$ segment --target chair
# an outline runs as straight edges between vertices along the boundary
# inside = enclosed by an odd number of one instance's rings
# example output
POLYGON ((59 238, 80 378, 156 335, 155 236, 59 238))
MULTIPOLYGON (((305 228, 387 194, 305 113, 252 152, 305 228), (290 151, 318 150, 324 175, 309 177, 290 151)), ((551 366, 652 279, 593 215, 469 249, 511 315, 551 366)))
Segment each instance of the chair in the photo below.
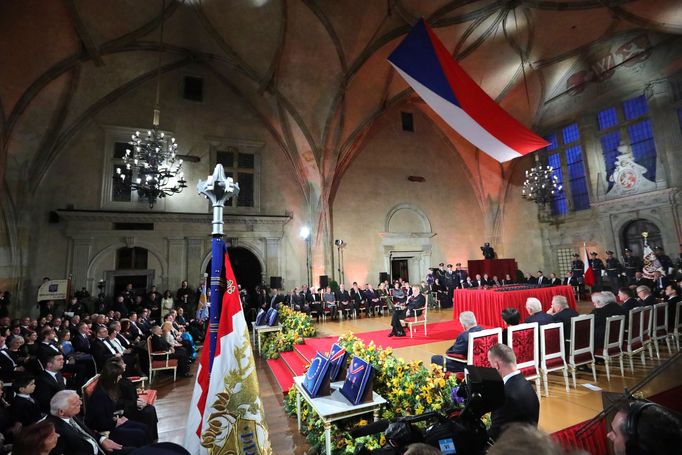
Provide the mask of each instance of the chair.
POLYGON ((596 383, 596 368, 594 356, 594 315, 590 314, 588 315, 583 315, 571 318, 571 332, 569 358, 568 366, 571 372, 574 388, 576 388, 576 368, 583 365, 590 365, 593 375, 594 380, 596 383))
POLYGON ((660 359, 659 343, 661 339, 665 341, 668 349, 669 355, 672 355, 670 340, 670 335, 668 329, 668 318, 667 303, 661 303, 653 305, 653 319, 651 335, 657 358, 660 359))
MULTIPOLYGON (((323 300, 322 305, 322 318, 323 322, 326 322, 327 317, 332 315, 331 314, 331 309, 329 306, 329 302, 323 300)), ((334 305, 337 305, 337 302, 335 300, 334 305)))
POLYGON ((542 391, 539 371, 538 350, 538 322, 514 325, 507 328, 507 344, 513 351, 516 357, 517 368, 526 379, 535 381, 538 398, 540 398, 542 391))
POLYGON ((625 355, 627 355, 629 359, 631 370, 634 374, 633 356, 641 353, 641 359, 644 367, 646 363, 644 351, 645 347, 642 342, 642 327, 643 321, 642 314, 644 310, 644 307, 636 307, 629 311, 628 318, 628 331, 623 350, 625 355))
POLYGON ((502 342, 502 328, 496 328, 469 333, 468 350, 466 359, 458 356, 446 354, 444 357, 444 368, 448 359, 469 365, 491 368, 488 358, 488 350, 494 345, 502 342))
POLYGON ((85 404, 90 397, 94 391, 100 377, 100 374, 96 374, 96 375, 89 379, 81 388, 81 394, 83 399, 84 405, 82 408, 85 415, 87 407, 85 404))
POLYGON ((424 336, 427 336, 427 330, 428 308, 428 303, 424 307, 418 308, 414 310, 415 314, 421 312, 420 316, 416 316, 407 317, 403 320, 400 321, 402 325, 407 327, 410 332, 410 337, 413 338, 413 326, 418 325, 423 325, 424 329, 424 336))
POLYGON ((548 377, 548 373, 556 371, 562 371, 567 392, 569 392, 568 370, 565 360, 565 352, 563 323, 553 323, 540 326, 540 371, 543 377, 545 392, 545 396, 549 397, 548 377))
POLYGON ((653 315, 653 306, 645 306, 642 315, 642 329, 641 327, 642 341, 643 345, 648 348, 650 358, 653 359, 653 343, 651 335, 652 331, 653 315))
POLYGON ((677 303, 676 307, 675 318, 675 322, 672 335, 674 339, 676 344, 676 348, 679 353, 680 349, 680 338, 682 330, 682 301, 677 303))
POLYGON ((147 338, 147 347, 149 362, 149 379, 150 385, 153 380, 154 371, 173 370, 173 381, 176 382, 178 361, 179 360, 170 358, 171 351, 155 352, 152 351, 151 336, 147 338), (156 359, 161 358, 160 361, 156 359))
POLYGON ((623 359, 623 343, 625 324, 625 316, 621 315, 619 316, 612 316, 607 318, 606 323, 603 348, 595 352, 595 356, 604 360, 605 367, 608 381, 610 382, 610 363, 611 359, 618 358, 620 363, 621 376, 624 376, 623 359))

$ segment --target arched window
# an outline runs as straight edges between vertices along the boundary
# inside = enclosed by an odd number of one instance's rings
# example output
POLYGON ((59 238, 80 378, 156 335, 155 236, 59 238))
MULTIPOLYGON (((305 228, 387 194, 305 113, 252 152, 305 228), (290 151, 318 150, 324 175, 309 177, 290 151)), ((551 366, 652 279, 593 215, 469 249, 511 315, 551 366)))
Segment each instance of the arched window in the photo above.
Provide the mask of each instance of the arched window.
POLYGON ((647 242, 652 249, 658 246, 662 246, 662 238, 660 230, 657 225, 646 219, 635 219, 624 227, 622 233, 622 239, 624 248, 628 248, 637 256, 642 257, 644 244, 642 235, 643 231, 648 233, 647 242))
POLYGON ((134 247, 130 248, 125 247, 117 249, 116 262, 116 270, 142 270, 147 269, 148 259, 148 250, 141 247, 134 247))

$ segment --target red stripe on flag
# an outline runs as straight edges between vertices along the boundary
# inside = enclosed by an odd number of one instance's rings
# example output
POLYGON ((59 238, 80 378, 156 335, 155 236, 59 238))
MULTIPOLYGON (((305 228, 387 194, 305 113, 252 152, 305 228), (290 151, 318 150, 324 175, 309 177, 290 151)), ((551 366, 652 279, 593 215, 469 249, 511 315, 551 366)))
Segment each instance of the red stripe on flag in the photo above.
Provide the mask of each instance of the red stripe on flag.
POLYGON ((495 101, 476 84, 455 60, 428 25, 424 23, 436 55, 451 88, 462 109, 483 128, 509 147, 523 155, 547 146, 548 142, 531 131, 501 108, 495 101))
POLYGON ((220 339, 233 332, 233 316, 241 311, 241 303, 240 303, 238 286, 227 252, 224 257, 225 279, 226 286, 222 300, 221 312, 215 352, 215 357, 219 357, 221 346, 220 339))
MULTIPOLYGON (((210 350, 207 344, 202 351, 200 359, 199 373, 197 379, 197 383, 201 389, 201 394, 199 399, 197 402, 197 407, 201 418, 196 432, 197 436, 201 439, 201 434, 203 418, 206 403, 209 384, 210 372, 208 367, 209 363, 209 352, 210 350)), ((205 340, 210 340, 210 327, 208 323, 207 326, 205 340)))
POLYGON ((586 247, 584 247, 584 284, 591 287, 595 284, 594 272, 590 264, 588 253, 586 247))

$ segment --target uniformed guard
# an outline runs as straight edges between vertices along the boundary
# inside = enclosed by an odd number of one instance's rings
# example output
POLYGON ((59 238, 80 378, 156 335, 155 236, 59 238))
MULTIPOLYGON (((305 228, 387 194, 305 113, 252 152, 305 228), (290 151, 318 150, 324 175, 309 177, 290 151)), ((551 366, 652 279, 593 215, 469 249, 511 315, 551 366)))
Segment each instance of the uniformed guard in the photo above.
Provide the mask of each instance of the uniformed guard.
POLYGON ((440 285, 444 285, 445 279, 445 272, 446 274, 445 265, 442 261, 440 264, 439 262, 439 268, 434 270, 434 279, 438 279, 440 285))
POLYGON ((584 262, 580 258, 578 253, 573 254, 574 259, 571 264, 572 278, 576 280, 580 283, 582 283, 583 276, 584 272, 584 262))
POLYGON ((654 253, 658 259, 664 272, 666 275, 670 273, 670 269, 674 268, 673 262, 669 256, 665 254, 664 249, 660 246, 656 246, 654 252, 654 253))
POLYGON ((589 262, 590 262, 590 267, 593 271, 594 278, 594 282, 593 291, 602 291, 602 271, 605 269, 603 261, 599 258, 597 252, 591 252, 590 254, 591 258, 589 262))
POLYGON ((453 299, 454 291, 459 285, 459 279, 457 275, 452 268, 452 264, 448 264, 447 269, 445 273, 444 283, 447 290, 447 300, 446 304, 441 306, 448 308, 453 305, 453 299))
POLYGON ((636 272, 641 272, 642 268, 642 262, 640 258, 633 255, 631 250, 629 248, 625 248, 624 252, 623 263, 626 276, 627 277, 628 285, 633 285, 636 280, 635 276, 636 272))
POLYGON ((623 268, 619 260, 615 257, 613 251, 607 250, 606 269, 607 275, 610 285, 612 292, 616 293, 620 287, 619 277, 623 272, 623 268))

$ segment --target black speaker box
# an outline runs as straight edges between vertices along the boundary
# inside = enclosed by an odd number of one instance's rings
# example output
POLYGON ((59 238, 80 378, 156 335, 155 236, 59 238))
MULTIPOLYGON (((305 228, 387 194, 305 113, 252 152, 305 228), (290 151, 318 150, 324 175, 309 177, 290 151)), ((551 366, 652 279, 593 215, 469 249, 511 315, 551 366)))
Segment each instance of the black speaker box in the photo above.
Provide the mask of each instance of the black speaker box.
POLYGON ((329 286, 329 277, 326 275, 320 275, 319 278, 319 287, 323 289, 324 289, 329 286))
POLYGON ((282 289, 282 277, 270 277, 270 288, 273 289, 282 289))

